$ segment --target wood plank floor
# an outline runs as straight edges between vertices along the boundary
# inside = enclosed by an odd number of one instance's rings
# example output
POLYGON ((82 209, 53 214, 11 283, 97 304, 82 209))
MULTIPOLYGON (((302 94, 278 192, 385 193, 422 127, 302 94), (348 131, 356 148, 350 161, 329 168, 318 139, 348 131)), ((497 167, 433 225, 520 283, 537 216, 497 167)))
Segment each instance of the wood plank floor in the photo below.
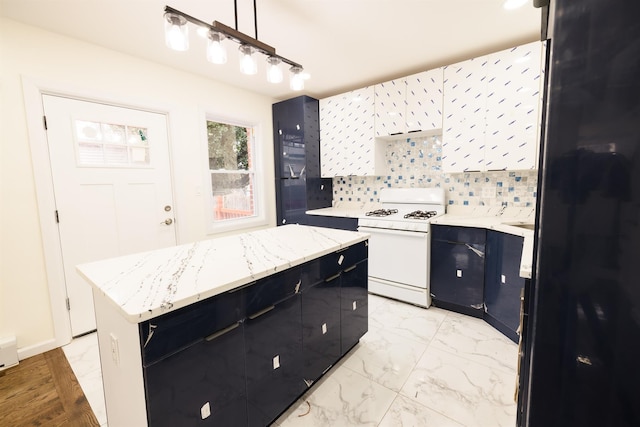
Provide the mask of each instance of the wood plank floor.
POLYGON ((62 350, 58 348, 48 352, 25 359, 16 366, 0 372, 0 426, 14 427, 29 426, 100 426, 62 350))

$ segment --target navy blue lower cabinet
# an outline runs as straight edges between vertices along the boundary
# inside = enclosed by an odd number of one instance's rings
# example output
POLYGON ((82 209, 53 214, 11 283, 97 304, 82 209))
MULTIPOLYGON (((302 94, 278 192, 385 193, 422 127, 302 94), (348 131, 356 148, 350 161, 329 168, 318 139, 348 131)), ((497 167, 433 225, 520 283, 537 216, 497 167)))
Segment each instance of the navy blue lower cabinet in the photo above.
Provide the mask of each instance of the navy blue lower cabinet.
POLYGON ((143 366, 143 372, 146 392, 147 412, 149 426, 234 426, 241 427, 247 425, 246 385, 245 380, 245 351, 242 321, 193 344, 187 348, 160 359, 148 366, 143 366))
POLYGON ((485 230, 479 228, 432 225, 431 250, 430 288, 433 304, 438 307, 481 318, 483 317, 484 288, 485 240, 485 230))
POLYGON ((306 390, 302 372, 302 341, 301 302, 300 295, 296 294, 288 299, 263 309, 257 313, 249 313, 245 321, 247 388, 247 402, 249 427, 263 427, 268 425, 306 390))
POLYGON ((341 288, 340 304, 341 316, 341 352, 343 355, 358 343, 359 339, 368 331, 368 260, 365 260, 344 269, 340 276, 341 288))
POLYGON ((340 336, 340 283, 339 273, 303 291, 301 295, 302 301, 302 331, 303 353, 303 376, 309 385, 314 382, 330 367, 340 358, 340 336))
POLYGON ((519 269, 524 239, 523 237, 507 234, 491 230, 487 232, 485 270, 485 310, 484 319, 512 340, 517 343, 519 339, 517 332, 520 323, 521 295, 526 280, 519 275, 519 269))

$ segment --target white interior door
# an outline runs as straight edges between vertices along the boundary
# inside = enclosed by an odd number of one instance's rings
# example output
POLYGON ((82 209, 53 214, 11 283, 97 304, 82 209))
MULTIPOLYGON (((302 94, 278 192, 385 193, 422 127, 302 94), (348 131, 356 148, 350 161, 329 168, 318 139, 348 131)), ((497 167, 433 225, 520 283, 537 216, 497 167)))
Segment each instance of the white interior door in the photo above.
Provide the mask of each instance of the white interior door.
POLYGON ((95 320, 91 288, 76 271, 75 266, 82 263, 169 246, 176 245, 166 115, 48 95, 42 95, 47 125, 47 134, 64 269, 72 335, 77 336, 95 329, 95 320))

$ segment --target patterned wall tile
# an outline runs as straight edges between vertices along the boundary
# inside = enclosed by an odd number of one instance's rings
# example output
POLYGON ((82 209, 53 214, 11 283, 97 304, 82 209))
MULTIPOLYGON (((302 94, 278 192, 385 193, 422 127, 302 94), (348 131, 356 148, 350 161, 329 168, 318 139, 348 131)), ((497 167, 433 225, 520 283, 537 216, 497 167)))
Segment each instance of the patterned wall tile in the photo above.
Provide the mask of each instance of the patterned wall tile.
POLYGON ((388 187, 441 187, 445 189, 448 205, 461 205, 498 207, 502 206, 515 207, 535 207, 537 193, 537 170, 476 172, 449 174, 442 172, 442 144, 440 135, 426 138, 405 138, 388 141, 377 141, 376 144, 386 144, 385 158, 387 163, 387 176, 359 176, 337 177, 333 179, 334 203, 339 204, 353 202, 379 202, 380 189, 388 187))

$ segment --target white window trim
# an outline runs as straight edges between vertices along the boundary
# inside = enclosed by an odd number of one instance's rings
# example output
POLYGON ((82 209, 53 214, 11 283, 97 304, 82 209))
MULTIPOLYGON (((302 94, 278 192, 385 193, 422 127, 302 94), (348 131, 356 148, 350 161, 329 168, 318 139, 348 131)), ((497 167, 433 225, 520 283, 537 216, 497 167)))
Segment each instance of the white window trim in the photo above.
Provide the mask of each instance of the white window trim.
POLYGON ((204 113, 201 127, 202 131, 203 162, 205 181, 203 186, 206 195, 205 212, 207 224, 207 234, 216 234, 244 230, 261 227, 268 225, 265 195, 264 174, 263 131, 262 127, 259 123, 249 122, 208 113, 204 113), (213 199, 211 177, 208 160, 209 156, 208 147, 208 137, 206 127, 206 121, 211 121, 250 128, 254 129, 253 153, 254 177, 255 215, 243 218, 231 219, 219 222, 214 221, 212 214, 215 208, 213 199))

